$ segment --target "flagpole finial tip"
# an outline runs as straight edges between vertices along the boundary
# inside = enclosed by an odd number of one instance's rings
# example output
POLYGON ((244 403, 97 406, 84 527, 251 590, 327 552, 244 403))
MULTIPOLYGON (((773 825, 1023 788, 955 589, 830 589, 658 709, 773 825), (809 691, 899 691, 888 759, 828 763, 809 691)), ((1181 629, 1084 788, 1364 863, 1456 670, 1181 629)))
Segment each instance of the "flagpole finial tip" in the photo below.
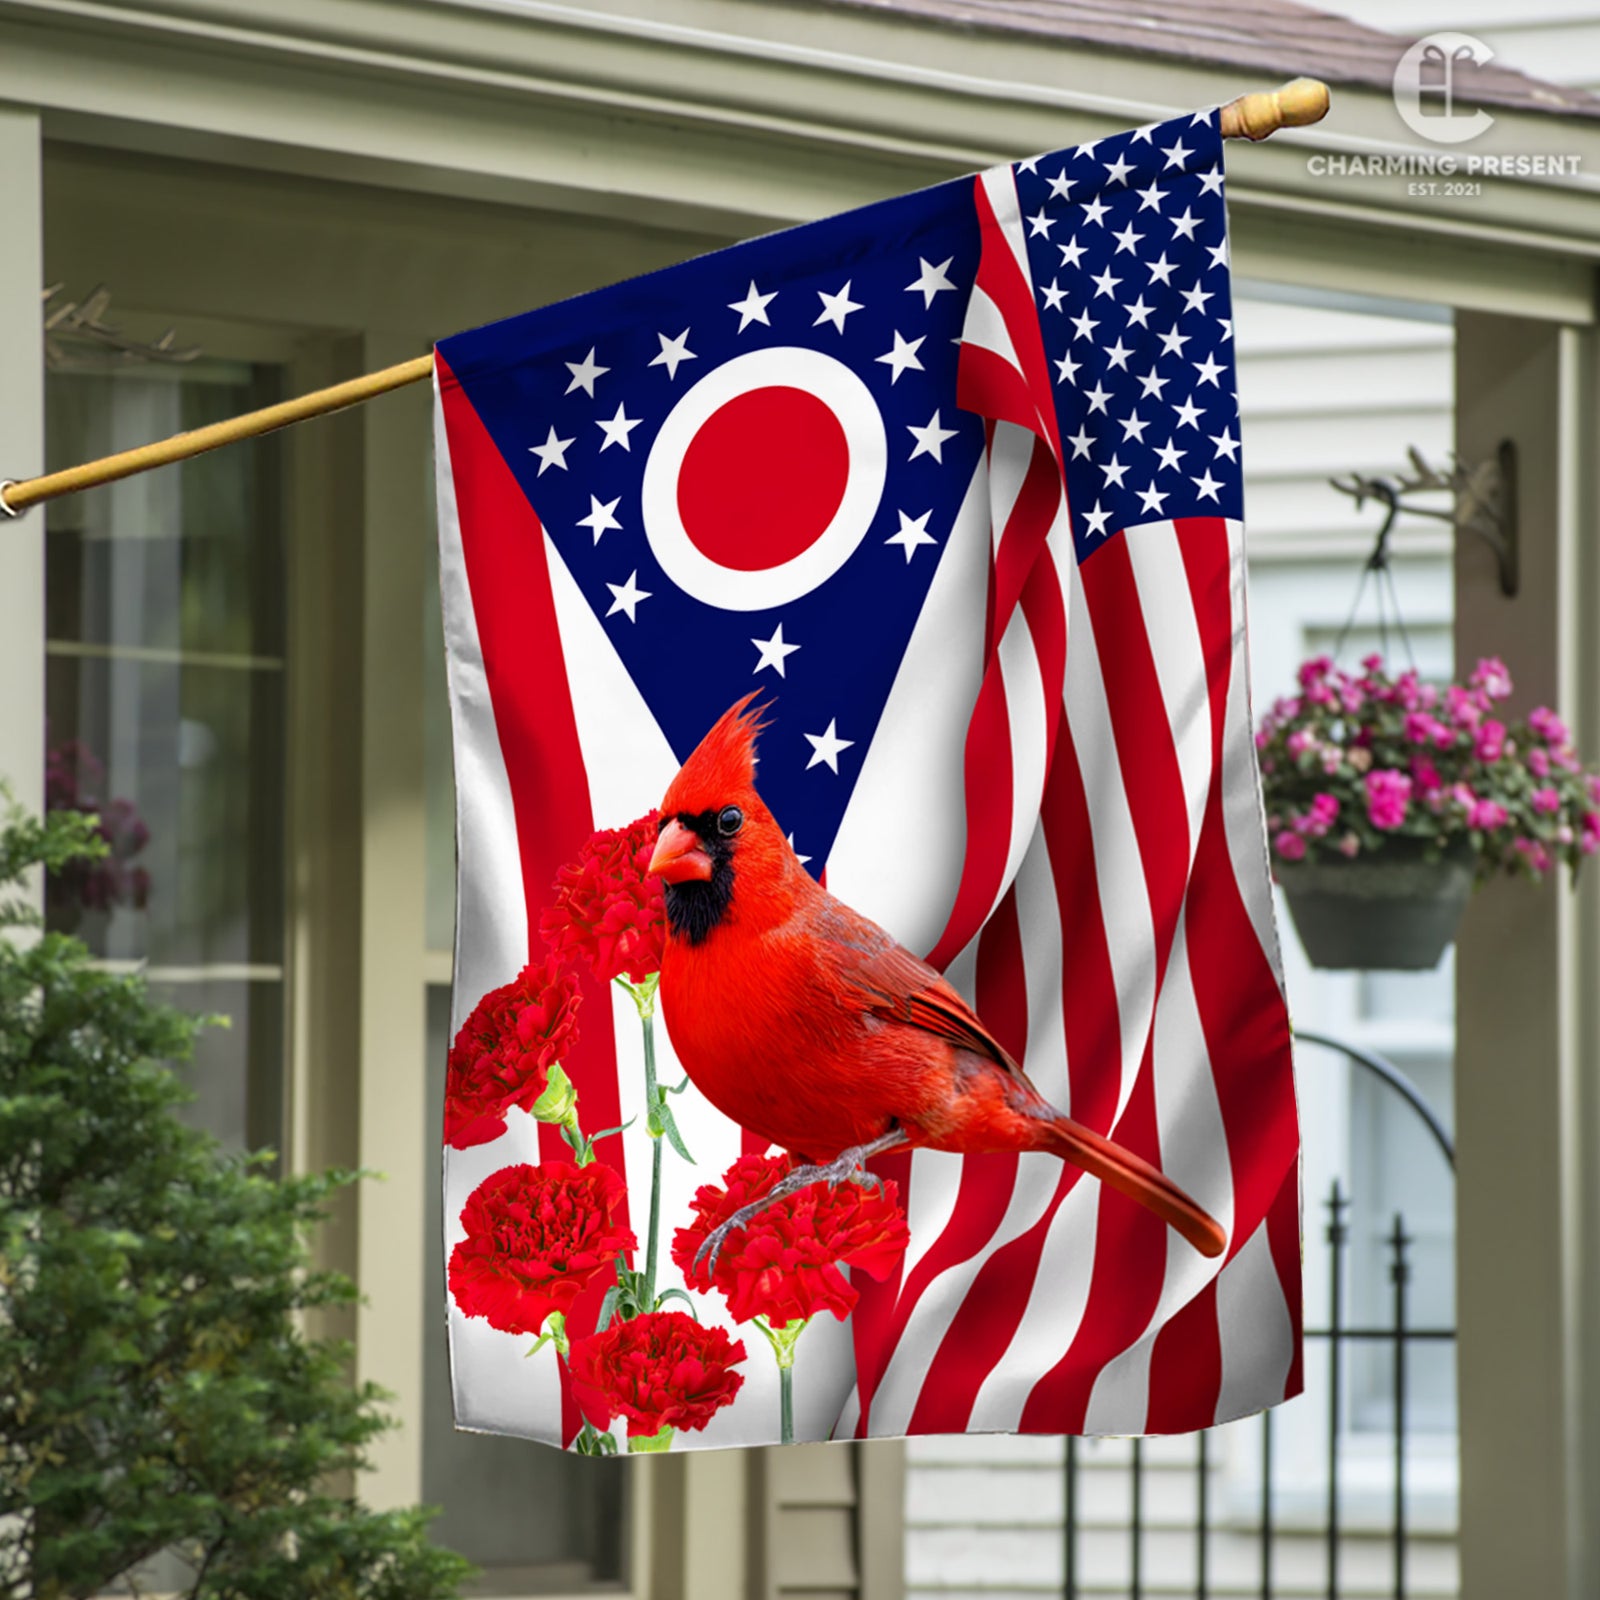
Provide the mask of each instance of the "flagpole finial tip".
POLYGON ((1308 125, 1319 121, 1327 114, 1330 98, 1327 85, 1319 80, 1304 77, 1293 80, 1278 90, 1244 95, 1224 106, 1221 115, 1222 137, 1261 140, 1283 127, 1308 125))

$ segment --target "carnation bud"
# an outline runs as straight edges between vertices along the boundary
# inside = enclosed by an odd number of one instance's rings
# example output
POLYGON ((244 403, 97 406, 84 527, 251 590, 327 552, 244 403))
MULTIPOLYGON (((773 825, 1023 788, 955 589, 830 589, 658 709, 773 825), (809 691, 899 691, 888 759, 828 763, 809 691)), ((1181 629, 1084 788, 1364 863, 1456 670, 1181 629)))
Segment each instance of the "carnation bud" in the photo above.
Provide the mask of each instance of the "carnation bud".
POLYGON ((532 1115, 541 1122, 570 1126, 575 1129, 577 1125, 576 1110, 578 1095, 569 1077, 559 1063, 552 1063, 547 1070, 546 1087, 529 1108, 532 1115))

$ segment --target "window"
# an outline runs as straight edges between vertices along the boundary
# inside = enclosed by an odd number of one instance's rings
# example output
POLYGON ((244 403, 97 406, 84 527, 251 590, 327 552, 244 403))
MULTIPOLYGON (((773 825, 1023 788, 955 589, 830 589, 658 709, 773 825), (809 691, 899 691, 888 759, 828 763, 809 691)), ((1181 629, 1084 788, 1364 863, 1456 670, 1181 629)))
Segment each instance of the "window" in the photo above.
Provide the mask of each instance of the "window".
MULTIPOLYGON (((283 1133, 285 770, 285 540, 279 445, 271 437, 51 503, 47 520, 47 804, 97 809, 114 848, 110 863, 53 881, 47 899, 50 926, 77 934, 110 966, 144 967, 157 993, 190 1011, 224 1014, 232 1025, 203 1032, 188 1076, 199 1098, 189 1114, 232 1149, 279 1147, 283 1133)), ((52 470, 259 407, 277 397, 277 368, 199 360, 186 366, 50 372, 47 381, 47 448, 52 470)))

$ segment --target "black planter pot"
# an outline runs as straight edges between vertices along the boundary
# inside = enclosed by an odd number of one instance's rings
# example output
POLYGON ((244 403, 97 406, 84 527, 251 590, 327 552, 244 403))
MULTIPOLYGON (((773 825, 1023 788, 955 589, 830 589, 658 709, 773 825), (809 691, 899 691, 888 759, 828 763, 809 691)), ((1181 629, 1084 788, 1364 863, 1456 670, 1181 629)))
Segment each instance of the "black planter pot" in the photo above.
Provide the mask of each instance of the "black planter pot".
POLYGON ((1436 860, 1423 860, 1423 841, 1403 838, 1389 841, 1380 852, 1362 860, 1331 862, 1274 862, 1274 872, 1283 889, 1299 936, 1314 967, 1328 970, 1432 970, 1452 941, 1474 884, 1475 854, 1464 840, 1436 860))

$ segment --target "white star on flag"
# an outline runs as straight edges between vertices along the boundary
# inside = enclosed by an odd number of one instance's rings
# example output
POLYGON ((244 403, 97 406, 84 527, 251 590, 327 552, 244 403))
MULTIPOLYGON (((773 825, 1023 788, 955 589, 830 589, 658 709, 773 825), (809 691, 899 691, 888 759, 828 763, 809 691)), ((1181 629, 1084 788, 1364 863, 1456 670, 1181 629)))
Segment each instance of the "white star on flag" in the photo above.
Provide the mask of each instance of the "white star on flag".
POLYGON ((807 769, 824 762, 835 773, 839 772, 837 756, 856 742, 842 739, 836 735, 836 719, 831 719, 827 730, 821 735, 806 733, 805 738, 813 745, 813 754, 807 764, 807 769))
POLYGON ((1210 436, 1218 456, 1224 456, 1231 461, 1235 460, 1239 445, 1239 441, 1233 438, 1230 430, 1225 429, 1221 435, 1210 436))
POLYGON ((1102 509, 1101 503, 1097 500, 1094 510, 1085 513, 1084 519, 1088 526, 1089 535, 1103 537, 1106 531, 1105 526, 1110 519, 1111 513, 1102 509))
POLYGON ((1124 280, 1113 275, 1108 265, 1099 275, 1091 275, 1091 280, 1097 285, 1096 292, 1096 297, 1105 296, 1114 298, 1113 290, 1124 280))
POLYGON ((1178 426, 1188 425, 1194 427, 1198 430, 1198 422, 1202 413, 1201 408, 1197 407, 1191 398, 1186 398, 1181 405, 1175 411, 1178 426))
POLYGON ((1046 212, 1042 210, 1033 216, 1027 218, 1030 228, 1030 237, 1041 236, 1048 238, 1050 228, 1057 219, 1046 212))
POLYGON ((1120 489, 1123 485, 1123 480, 1129 468, 1121 463, 1115 454, 1101 467, 1105 485, 1114 485, 1120 489))
POLYGON ((1079 244, 1075 236, 1069 244, 1058 244, 1057 247, 1061 254, 1061 266, 1078 266, 1081 258, 1086 252, 1086 247, 1079 244))
POLYGON ((1140 210, 1153 209, 1159 214, 1159 206, 1166 193, 1153 180, 1148 188, 1134 191, 1141 196, 1140 210))
POLYGON ((627 418, 623 405, 619 403, 617 411, 611 419, 596 419, 596 424, 607 435, 600 448, 602 453, 614 444, 618 444, 626 451, 631 451, 629 436, 634 428, 640 425, 642 418, 627 418))
POLYGON ((947 291, 954 292, 956 287, 947 275, 947 269, 953 264, 953 257, 948 258, 937 266, 932 266, 924 259, 919 257, 919 277, 906 286, 907 292, 922 292, 925 309, 931 307, 935 296, 940 292, 947 291))
POLYGON ((1218 496, 1217 491, 1223 486, 1219 480, 1213 479, 1208 467, 1206 471, 1201 477, 1192 478, 1201 497, 1217 500, 1218 496))
POLYGON ((537 474, 541 477, 547 468, 554 466, 566 471, 565 450, 575 442, 573 438, 559 439, 552 424, 545 444, 530 447, 530 452, 540 457, 541 464, 537 474))
POLYGON ((1117 253, 1127 252, 1136 254, 1136 246, 1145 236, 1136 232, 1130 222, 1123 230, 1113 233, 1113 237, 1118 240, 1117 253))
POLYGON ((824 308, 814 321, 813 326, 830 323, 842 334, 845 330, 845 320, 852 312, 863 309, 863 304, 850 300, 851 281, 847 280, 843 287, 833 296, 818 290, 824 308))
POLYGON ((941 428, 940 410, 936 409, 928 424, 922 427, 906 425, 918 443, 907 460, 913 460, 924 454, 931 455, 936 462, 942 463, 942 445, 945 440, 955 437, 958 430, 941 428))
POLYGON ((1166 446, 1158 447, 1155 452, 1163 467, 1176 471, 1181 458, 1189 452, 1176 446, 1170 438, 1166 446))
POLYGON ((1148 264, 1152 284, 1158 281, 1164 284, 1168 283, 1172 274, 1176 269, 1176 265, 1170 262, 1164 251, 1158 261, 1148 264))
POLYGON ((569 394, 581 388, 593 399, 595 380, 612 369, 596 364, 596 348, 592 347, 581 363, 564 363, 572 377, 565 393, 569 394))
POLYGON ((675 378, 678 365, 683 361, 698 359, 695 353, 687 349, 687 340, 690 330, 686 328, 674 339, 670 339, 663 333, 656 334, 661 346, 660 353, 650 361, 649 366, 663 365, 667 367, 669 378, 675 378))
POLYGON ((601 536, 605 531, 620 529, 622 525, 613 514, 620 502, 620 495, 603 505, 596 496, 590 494, 591 513, 586 517, 578 519, 577 526, 591 528, 596 546, 600 541, 601 536))
POLYGON ((1068 442, 1074 446, 1072 459, 1087 458, 1091 447, 1096 442, 1095 438, 1087 434, 1086 428, 1080 427, 1079 433, 1069 436, 1068 442))
POLYGON ((786 677, 785 662, 787 657, 802 647, 784 641, 781 621, 769 639, 752 638, 751 643, 756 646, 760 654, 754 673, 770 667, 781 677, 786 677))
POLYGON ((1218 386, 1218 378, 1225 369, 1215 360, 1214 356, 1208 354, 1204 363, 1191 363, 1195 366, 1198 383, 1209 383, 1214 386, 1218 386))
POLYGON ((1110 208, 1106 203, 1098 199, 1092 199, 1084 205, 1084 221, 1088 223, 1103 226, 1103 218, 1110 208))
POLYGON ((903 547, 907 564, 911 562, 915 549, 922 545, 935 545, 937 541, 927 531, 926 525, 932 512, 925 512, 914 520, 903 511, 898 511, 899 529, 884 542, 889 545, 899 545, 903 547))
POLYGON ((1127 162, 1124 156, 1120 152, 1113 163, 1106 163, 1107 183, 1119 185, 1125 183, 1128 174, 1134 170, 1132 163, 1127 162))
MULTIPOLYGON (((812 858, 811 856, 799 853, 796 849, 795 853, 797 861, 803 865, 809 862, 812 858)), ((792 850, 795 848, 794 839, 792 832, 786 836, 787 842, 790 846, 792 850)))
POLYGON ((608 617, 620 611, 625 612, 630 622, 636 622, 636 608, 641 601, 651 597, 651 593, 637 588, 637 569, 629 575, 624 585, 606 584, 613 597, 613 603, 606 614, 608 617))
POLYGON ((1191 209, 1187 208, 1181 217, 1170 219, 1174 230, 1174 238, 1181 237, 1191 240, 1201 219, 1195 217, 1191 209))
POLYGON ((1046 305, 1046 309, 1055 310, 1063 309, 1063 303, 1067 292, 1061 288, 1057 279, 1053 278, 1049 286, 1041 286, 1040 291, 1044 298, 1046 305))
POLYGON ((740 322, 738 331, 742 333, 752 320, 771 326, 766 308, 777 296, 778 290, 762 295, 752 278, 745 299, 739 302, 729 303, 728 309, 740 313, 740 322))
POLYGON ((1164 151, 1167 167, 1181 167, 1193 152, 1182 144, 1181 139, 1175 145, 1164 151))
POLYGON ((1166 495, 1163 491, 1158 490, 1153 483, 1144 489, 1136 491, 1142 502, 1142 509, 1160 516, 1166 495))
POLYGON ((1054 196, 1063 200, 1070 200, 1070 189, 1075 186, 1076 180, 1068 179, 1063 172, 1048 180, 1051 191, 1054 196))
POLYGON ((1070 351, 1054 362, 1057 369, 1059 382, 1075 382, 1076 374, 1082 364, 1073 360, 1070 351))
POLYGON ((890 351, 875 358, 878 362, 889 365, 891 369, 891 384, 897 381, 902 372, 908 369, 923 370, 923 365, 917 355, 918 349, 924 342, 926 336, 921 336, 908 343, 897 330, 893 332, 894 345, 890 351))

